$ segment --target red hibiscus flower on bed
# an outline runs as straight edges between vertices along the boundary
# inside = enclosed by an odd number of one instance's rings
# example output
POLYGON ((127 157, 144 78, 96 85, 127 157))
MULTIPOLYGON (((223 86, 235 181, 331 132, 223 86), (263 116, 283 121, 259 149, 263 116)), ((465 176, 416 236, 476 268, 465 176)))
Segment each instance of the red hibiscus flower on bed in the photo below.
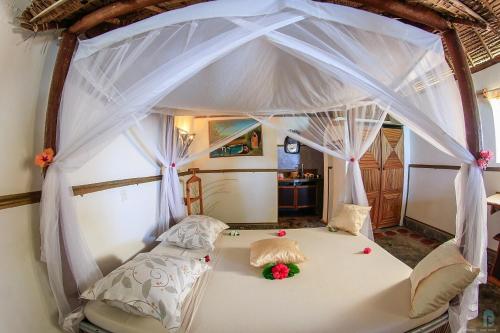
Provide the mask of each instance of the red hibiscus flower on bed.
POLYGON ((284 237, 286 235, 286 231, 283 229, 282 229, 278 231, 277 236, 280 237, 284 237))
POLYGON ((288 277, 289 273, 289 268, 285 265, 280 263, 272 267, 272 273, 274 278, 277 279, 284 279, 288 277))

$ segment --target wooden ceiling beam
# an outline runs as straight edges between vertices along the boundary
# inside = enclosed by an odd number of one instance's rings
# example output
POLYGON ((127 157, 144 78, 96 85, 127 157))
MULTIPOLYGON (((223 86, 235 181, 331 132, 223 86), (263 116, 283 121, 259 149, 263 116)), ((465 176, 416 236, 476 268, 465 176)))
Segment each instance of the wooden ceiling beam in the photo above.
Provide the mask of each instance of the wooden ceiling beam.
POLYGON ((458 0, 447 0, 447 2, 451 4, 454 7, 471 17, 487 26, 488 22, 481 16, 469 7, 460 1, 458 0))
POLYGON ((487 53, 490 59, 490 60, 494 58, 486 42, 480 33, 475 29, 473 29, 474 32, 477 37, 480 41, 487 53))
POLYGON ((157 6, 146 6, 148 7, 144 7, 148 10, 152 12, 159 13, 157 14, 165 12, 165 10, 157 6))
POLYGON ((36 21, 38 19, 46 15, 57 8, 69 1, 70 0, 58 0, 51 5, 46 8, 34 16, 30 21, 30 23, 32 23, 36 21))
POLYGON ((124 0, 122 1, 117 1, 98 9, 95 11, 86 15, 71 26, 68 30, 70 33, 81 34, 107 20, 129 14, 143 8, 156 5, 166 1, 164 0, 124 0))
POLYGON ((447 20, 453 23, 469 26, 476 28, 479 28, 485 30, 489 28, 490 27, 486 24, 482 22, 469 20, 470 19, 461 18, 459 17, 447 16, 447 20))
MULTIPOLYGON (((412 5, 393 0, 355 0, 360 4, 375 8, 395 16, 399 17, 428 26, 434 29, 442 31, 449 29, 451 25, 447 20, 434 11, 426 7, 418 5, 412 5)), ((105 21, 119 16, 126 15, 149 6, 154 6, 166 0, 123 0, 112 3, 84 16, 69 28, 69 32, 76 34, 80 34, 93 27, 105 21)))
POLYGON ((451 28, 451 24, 444 18, 435 11, 421 5, 414 5, 401 2, 394 0, 356 0, 358 3, 375 8, 382 11, 390 14, 399 17, 415 22, 423 24, 437 30, 444 31, 451 28))

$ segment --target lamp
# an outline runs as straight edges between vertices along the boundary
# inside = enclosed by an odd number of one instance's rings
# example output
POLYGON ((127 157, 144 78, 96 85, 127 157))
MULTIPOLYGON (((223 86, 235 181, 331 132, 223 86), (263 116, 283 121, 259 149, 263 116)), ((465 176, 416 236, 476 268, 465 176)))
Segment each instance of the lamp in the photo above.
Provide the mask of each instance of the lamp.
POLYGON ((195 137, 195 133, 190 133, 187 131, 180 128, 176 128, 177 132, 177 145, 179 152, 179 157, 184 157, 187 153, 187 152, 195 137))

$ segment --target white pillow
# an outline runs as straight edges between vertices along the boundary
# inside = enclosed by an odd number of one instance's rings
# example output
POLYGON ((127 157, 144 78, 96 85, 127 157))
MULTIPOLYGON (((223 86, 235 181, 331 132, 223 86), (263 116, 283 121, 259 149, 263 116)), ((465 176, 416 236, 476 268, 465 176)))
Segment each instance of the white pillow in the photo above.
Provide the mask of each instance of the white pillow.
POLYGON ((224 230, 229 228, 229 226, 222 222, 214 218, 202 215, 190 215, 161 235, 156 241, 163 241, 183 248, 194 249, 203 249, 211 251, 214 249, 214 244, 220 233, 224 230))
POLYGON ((103 301, 110 305, 132 314, 151 317, 161 321, 162 325, 171 332, 175 332, 181 325, 181 311, 182 303, 196 281, 209 267, 204 261, 188 258, 163 256, 150 253, 143 253, 116 269, 105 277, 98 281, 81 295, 82 299, 103 301))
POLYGON ((199 259, 203 258, 208 255, 211 255, 211 251, 204 249, 188 249, 169 244, 167 241, 163 241, 155 247, 151 252, 155 254, 167 256, 181 257, 185 257, 195 259, 199 259))
POLYGON ((334 216, 330 224, 333 228, 345 231, 350 233, 354 235, 358 235, 366 219, 369 215, 371 207, 360 206, 351 204, 344 204, 340 212, 337 216, 334 216))
POLYGON ((440 308, 445 305, 452 299, 466 288, 476 278, 479 273, 479 268, 473 266, 465 260, 454 240, 450 240, 436 248, 417 264, 410 276, 411 286, 411 305, 410 318, 416 318, 424 316, 440 308))

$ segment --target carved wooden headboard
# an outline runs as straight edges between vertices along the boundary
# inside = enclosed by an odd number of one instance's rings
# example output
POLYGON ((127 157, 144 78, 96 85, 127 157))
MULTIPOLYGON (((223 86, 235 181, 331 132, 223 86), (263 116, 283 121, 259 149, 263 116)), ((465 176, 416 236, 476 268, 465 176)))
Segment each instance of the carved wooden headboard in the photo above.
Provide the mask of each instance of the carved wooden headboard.
POLYGON ((203 215, 204 212, 203 207, 203 198, 201 178, 197 177, 195 172, 200 169, 194 168, 187 171, 192 172, 192 176, 187 180, 185 188, 186 195, 185 199, 185 203, 187 207, 188 215, 197 214, 203 215))

